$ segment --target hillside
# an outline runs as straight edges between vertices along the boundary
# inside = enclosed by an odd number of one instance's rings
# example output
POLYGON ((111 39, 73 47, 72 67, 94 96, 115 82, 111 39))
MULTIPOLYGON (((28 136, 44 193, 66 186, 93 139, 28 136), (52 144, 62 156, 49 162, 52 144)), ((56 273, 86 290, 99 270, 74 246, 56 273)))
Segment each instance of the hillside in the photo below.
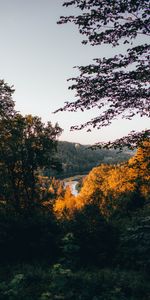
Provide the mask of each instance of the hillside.
POLYGON ((83 145, 75 143, 65 142, 67 141, 58 141, 57 157, 55 157, 59 160, 62 165, 62 171, 60 172, 51 171, 47 170, 45 175, 51 176, 55 176, 59 178, 67 177, 72 176, 78 174, 85 174, 89 172, 92 168, 99 165, 103 163, 115 164, 128 160, 131 156, 131 152, 130 154, 129 150, 125 150, 122 152, 118 153, 118 151, 114 150, 98 149, 94 150, 90 149, 90 145, 83 145))
POLYGON ((84 206, 88 205, 92 202, 97 204, 101 214, 107 217, 113 213, 118 209, 118 213, 121 210, 133 213, 133 209, 134 210, 141 208, 144 204, 146 200, 147 204, 149 202, 150 188, 150 171, 149 167, 150 159, 150 143, 147 141, 145 141, 142 146, 138 148, 136 153, 126 162, 117 165, 111 164, 102 164, 92 169, 89 173, 84 179, 82 183, 82 187, 77 196, 73 196, 67 188, 64 197, 60 196, 57 200, 55 204, 55 210, 59 217, 64 215, 68 213, 68 217, 72 216, 72 214, 78 210, 82 210, 84 206))

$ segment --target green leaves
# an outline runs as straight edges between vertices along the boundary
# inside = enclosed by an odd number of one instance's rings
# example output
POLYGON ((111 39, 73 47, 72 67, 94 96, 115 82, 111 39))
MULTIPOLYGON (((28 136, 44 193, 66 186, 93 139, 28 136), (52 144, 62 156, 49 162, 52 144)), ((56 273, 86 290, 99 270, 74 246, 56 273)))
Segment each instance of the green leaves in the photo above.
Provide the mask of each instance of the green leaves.
POLYGON ((30 207, 39 201, 38 188, 38 180, 37 175, 39 171, 45 168, 53 168, 57 169, 60 164, 58 162, 55 157, 57 141, 56 140, 62 131, 62 130, 57 123, 54 127, 49 121, 47 124, 42 123, 42 119, 36 116, 28 115, 24 117, 14 110, 14 103, 11 97, 13 90, 6 85, 3 81, 0 81, 0 200, 1 200, 17 209, 26 208, 30 207))

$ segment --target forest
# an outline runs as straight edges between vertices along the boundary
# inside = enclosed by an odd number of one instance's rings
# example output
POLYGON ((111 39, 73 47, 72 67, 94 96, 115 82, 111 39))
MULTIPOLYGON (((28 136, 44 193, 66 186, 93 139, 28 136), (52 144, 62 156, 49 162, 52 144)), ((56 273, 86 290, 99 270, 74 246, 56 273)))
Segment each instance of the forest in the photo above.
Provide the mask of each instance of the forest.
MULTIPOLYGON (((92 149, 87 145, 58 141, 63 129, 56 122, 55 126, 50 122, 44 123, 40 116, 24 115, 17 110, 14 99, 14 88, 8 84, 4 80, 0 80, 0 300, 150 300, 150 130, 146 129, 139 132, 133 131, 128 135, 106 143, 99 142, 92 149), (70 187, 64 185, 64 178, 77 174, 85 174, 80 184, 77 195, 73 195, 70 187)), ((71 130, 93 129, 111 125, 112 121, 120 117, 130 120, 138 115, 142 117, 150 117, 149 82, 149 47, 147 43, 138 45, 134 43, 137 36, 145 35, 149 37, 149 1, 139 1, 129 0, 125 1, 65 0, 63 6, 77 9, 76 14, 69 16, 61 16, 58 24, 72 23, 78 27, 80 33, 85 39, 81 42, 85 45, 89 43, 93 46, 104 44, 116 47, 120 44, 129 46, 126 53, 117 54, 113 57, 95 58, 92 64, 77 67, 80 75, 75 78, 71 78, 73 85, 69 88, 76 91, 76 100, 72 102, 65 102, 64 107, 59 109, 55 112, 85 110, 95 107, 101 111, 96 117, 83 124, 72 126, 71 130)))
MULTIPOLYGON (((132 300, 149 300, 150 290, 149 280, 150 261, 149 257, 150 243, 150 139, 142 141, 137 150, 129 154, 128 160, 120 161, 119 153, 118 163, 105 163, 104 158, 113 157, 113 150, 97 151, 94 159, 94 163, 101 158, 98 165, 93 168, 84 178, 77 196, 72 195, 70 188, 65 187, 61 179, 43 175, 46 169, 58 171, 61 176, 62 168, 58 153, 60 144, 68 149, 81 147, 81 151, 85 151, 83 146, 61 142, 56 142, 62 130, 58 125, 43 124, 40 118, 29 115, 24 117, 15 110, 15 106, 12 96, 14 91, 4 81, 0 81, 1 105, 0 127, 1 131, 0 138, 0 254, 0 300, 16 300, 77 299, 102 299, 115 300, 119 299, 132 300)), ((72 163, 76 160, 71 149, 72 163)), ((87 150, 89 156, 95 150, 87 150)), ((115 162, 118 158, 115 153, 115 162)), ((79 159, 83 160, 81 154, 79 159)), ((122 158, 126 154, 122 153, 122 158)))
POLYGON ((118 163, 129 159, 133 152, 134 151, 129 151, 129 149, 125 148, 120 152, 117 150, 98 149, 92 150, 91 145, 82 145, 77 143, 73 143, 62 141, 58 141, 57 148, 56 158, 61 164, 61 168, 62 168, 61 172, 56 170, 45 170, 44 174, 43 175, 53 176, 57 178, 63 178, 70 177, 76 175, 83 174, 83 175, 88 173, 93 167, 97 166, 102 163, 107 163, 116 164, 118 163))

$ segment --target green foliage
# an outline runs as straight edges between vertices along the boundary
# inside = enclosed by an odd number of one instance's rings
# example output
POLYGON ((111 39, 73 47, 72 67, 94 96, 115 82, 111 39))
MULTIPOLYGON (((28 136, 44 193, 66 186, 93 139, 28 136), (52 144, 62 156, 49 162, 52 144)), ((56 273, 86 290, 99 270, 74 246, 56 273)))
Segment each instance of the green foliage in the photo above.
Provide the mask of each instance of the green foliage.
POLYGON ((80 253, 79 249, 79 245, 78 245, 73 233, 69 232, 62 238, 62 246, 61 244, 62 253, 60 261, 65 267, 68 267, 72 269, 76 268, 79 263, 79 257, 80 253))
POLYGON ((0 285, 0 299, 5 300, 35 300, 40 299, 40 296, 42 293, 47 287, 49 283, 50 272, 46 266, 45 268, 45 265, 34 264, 32 265, 19 265, 15 266, 15 267, 11 265, 9 266, 11 271, 10 270, 9 279, 8 277, 4 280, 5 279, 1 280, 0 285))
POLYGON ((45 174, 49 176, 55 176, 59 178, 64 178, 72 176, 78 174, 85 174, 89 172, 92 168, 103 163, 107 163, 112 164, 121 162, 129 159, 131 155, 131 153, 125 149, 124 150, 123 152, 118 153, 114 150, 99 149, 93 150, 90 147, 90 145, 84 145, 66 142, 59 141, 58 144, 57 151, 58 149, 57 156, 58 160, 62 163, 62 172, 57 173, 59 172, 52 170, 47 170, 46 169, 45 174))
POLYGON ((19 299, 18 297, 21 291, 21 287, 23 279, 24 279, 24 275, 22 274, 18 274, 16 275, 15 275, 13 279, 10 281, 8 285, 4 283, 1 283, 0 286, 1 299, 3 300, 8 299, 19 299))
POLYGON ((73 239, 74 243, 67 246, 71 247, 73 263, 78 265, 78 267, 85 266, 89 266, 93 265, 103 267, 112 264, 118 237, 117 236, 117 230, 115 231, 112 225, 105 220, 103 216, 101 216, 98 206, 94 204, 90 204, 85 206, 82 210, 78 211, 74 214, 73 218, 68 221, 67 222, 65 230, 71 234, 70 239, 73 239), (73 254, 73 250, 77 251, 76 255, 73 254))
POLYGON ((117 271, 103 270, 99 271, 95 270, 90 272, 86 271, 73 272, 69 269, 65 269, 60 265, 56 265, 52 271, 52 275, 53 283, 49 289, 52 299, 64 299, 77 300, 81 299, 86 300, 96 299, 103 300, 121 300, 119 299, 128 300, 146 300, 149 294, 149 285, 147 280, 139 274, 132 272, 130 273, 117 271))
POLYGON ((120 265, 128 267, 126 268, 142 270, 149 272, 150 268, 150 259, 149 255, 150 251, 150 208, 147 204, 143 210, 139 211, 132 216, 132 219, 128 220, 128 223, 123 227, 121 231, 120 242, 120 246, 118 254, 118 262, 120 259, 120 265))
MULTIPOLYGON (((2 81, 0 83, 0 179, 0 300, 7 300, 68 300, 150 300, 149 272, 150 266, 150 226, 149 183, 150 178, 149 167, 149 140, 145 141, 134 157, 130 159, 129 164, 122 164, 118 166, 103 165, 93 170, 84 182, 78 198, 73 196, 69 188, 65 191, 62 183, 54 178, 43 177, 40 175, 46 170, 59 168, 58 157, 63 159, 64 174, 69 171, 79 173, 79 166, 82 165, 82 172, 86 170, 98 161, 105 160, 114 161, 115 151, 99 151, 93 152, 85 146, 77 145, 63 142, 59 143, 59 153, 56 157, 56 139, 61 131, 58 125, 53 127, 50 122, 45 126, 40 118, 29 116, 23 117, 14 111, 14 103, 11 97, 13 90, 2 81), (58 211, 61 207, 62 219, 56 220, 53 212, 55 200, 58 200, 58 211), (19 263, 30 263, 30 265, 15 265, 19 263)), ((124 155, 118 159, 123 159, 124 155)))
POLYGON ((149 300, 150 289, 149 282, 149 278, 144 275, 137 272, 113 270, 106 269, 100 270, 95 269, 91 271, 87 270, 77 271, 74 272, 67 268, 65 268, 60 264, 56 264, 50 269, 38 266, 26 266, 26 268, 20 267, 20 274, 19 270, 15 271, 8 280, 0 283, 0 300, 53 300, 57 299, 64 300, 126 300, 149 300))
POLYGON ((133 218, 132 217, 136 211, 140 211, 144 206, 146 202, 146 200, 141 194, 140 190, 137 187, 134 191, 125 193, 120 196, 120 197, 116 199, 112 199, 112 201, 115 201, 117 207, 115 211, 113 211, 114 216, 112 217, 116 216, 118 218, 125 217, 125 216, 129 217, 133 218))
POLYGON ((50 122, 46 125, 43 124, 40 118, 29 116, 23 117, 17 114, 14 117, 0 120, 0 128, 1 132, 0 141, 1 146, 0 149, 0 199, 13 206, 17 209, 33 207, 31 206, 38 201, 38 179, 37 177, 39 170, 46 167, 57 168, 58 162, 54 158, 56 150, 56 138, 61 132, 61 130, 57 124, 54 128, 50 122))

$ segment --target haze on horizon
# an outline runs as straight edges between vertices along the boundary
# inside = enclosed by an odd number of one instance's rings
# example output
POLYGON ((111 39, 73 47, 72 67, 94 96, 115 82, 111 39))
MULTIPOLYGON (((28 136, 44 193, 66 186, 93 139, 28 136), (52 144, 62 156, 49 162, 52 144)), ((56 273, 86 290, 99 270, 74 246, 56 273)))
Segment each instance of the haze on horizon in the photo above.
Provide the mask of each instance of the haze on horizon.
POLYGON ((122 120, 115 120, 112 125, 101 130, 92 130, 92 132, 80 131, 70 132, 69 129, 71 125, 79 124, 95 116, 96 109, 83 112, 72 113, 66 112, 55 114, 51 113, 63 105, 65 101, 72 101, 74 98, 74 93, 68 90, 69 83, 67 79, 75 76, 78 72, 72 67, 78 65, 82 65, 90 63, 94 57, 112 56, 118 50, 109 46, 94 47, 81 45, 81 37, 75 27, 70 24, 62 26, 57 25, 57 21, 61 15, 67 15, 74 12, 62 7, 63 0, 55 0, 6 0, 4 1, 0 0, 1 53, 0 58, 0 69, 1 71, 0 78, 5 80, 10 85, 14 85, 15 89, 14 99, 16 102, 16 109, 20 111, 23 115, 27 114, 31 114, 40 116, 44 122, 51 121, 54 125, 57 121, 64 131, 60 139, 83 144, 92 144, 101 141, 106 141, 115 139, 127 134, 131 130, 140 130, 148 127, 149 119, 137 117, 132 121, 122 120))

